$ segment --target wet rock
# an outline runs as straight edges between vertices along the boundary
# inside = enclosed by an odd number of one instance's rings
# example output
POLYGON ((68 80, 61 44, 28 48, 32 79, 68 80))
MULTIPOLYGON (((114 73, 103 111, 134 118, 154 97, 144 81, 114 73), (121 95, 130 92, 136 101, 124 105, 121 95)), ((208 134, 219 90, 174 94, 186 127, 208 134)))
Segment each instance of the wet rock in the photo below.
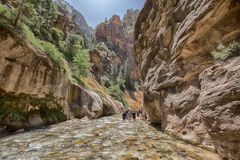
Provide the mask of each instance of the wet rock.
POLYGON ((42 117, 38 114, 33 114, 29 116, 29 123, 31 127, 39 127, 44 125, 44 123, 42 117))
POLYGON ((7 126, 0 126, 0 135, 5 133, 6 132, 7 126))
POLYGON ((23 133, 25 130, 24 129, 20 129, 16 131, 15 134, 23 133))
POLYGON ((23 128, 24 128, 24 124, 25 125, 23 122, 15 120, 13 117, 13 115, 9 114, 11 115, 6 116, 8 117, 4 119, 2 123, 6 125, 8 127, 6 128, 8 132, 14 132, 23 128))

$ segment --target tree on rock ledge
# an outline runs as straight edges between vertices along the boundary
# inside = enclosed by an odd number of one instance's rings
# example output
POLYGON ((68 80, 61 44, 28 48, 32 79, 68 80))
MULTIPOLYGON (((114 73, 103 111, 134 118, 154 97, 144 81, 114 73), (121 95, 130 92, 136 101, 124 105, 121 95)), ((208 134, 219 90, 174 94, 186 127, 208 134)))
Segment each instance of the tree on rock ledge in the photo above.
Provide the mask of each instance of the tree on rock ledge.
POLYGON ((16 26, 22 13, 24 6, 25 0, 22 0, 20 4, 17 16, 14 22, 14 26, 16 26))

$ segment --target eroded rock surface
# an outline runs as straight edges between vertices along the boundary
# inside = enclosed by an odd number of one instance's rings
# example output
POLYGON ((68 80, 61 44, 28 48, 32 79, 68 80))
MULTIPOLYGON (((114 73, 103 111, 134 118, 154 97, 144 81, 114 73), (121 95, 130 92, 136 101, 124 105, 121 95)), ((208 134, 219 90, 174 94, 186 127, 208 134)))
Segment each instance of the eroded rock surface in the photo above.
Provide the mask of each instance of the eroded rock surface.
POLYGON ((206 147, 213 149, 215 147, 223 159, 239 159, 240 148, 239 147, 239 120, 240 116, 238 103, 239 99, 238 93, 239 89, 239 73, 239 58, 233 58, 223 63, 215 61, 211 52, 217 49, 221 44, 227 45, 233 41, 238 41, 240 33, 240 6, 239 1, 231 0, 214 1, 214 0, 203 1, 195 0, 181 0, 177 1, 173 0, 148 0, 140 14, 136 25, 135 36, 136 42, 135 47, 140 67, 141 77, 144 82, 144 101, 145 109, 149 112, 151 121, 155 123, 161 123, 163 130, 177 136, 194 143, 201 144, 206 147))
POLYGON ((211 137, 214 141, 219 152, 223 157, 227 154, 230 159, 240 159, 240 148, 238 144, 240 143, 240 93, 240 82, 239 84, 240 76, 240 58, 234 58, 236 59, 231 59, 226 62, 217 63, 217 64, 207 69, 200 74, 201 85, 202 89, 200 94, 199 101, 201 108, 202 118, 211 137))
POLYGON ((7 127, 7 130, 14 131, 28 127, 35 127, 58 122, 73 118, 80 118, 87 116, 90 118, 98 118, 105 115, 111 115, 120 112, 123 107, 122 105, 111 98, 107 99, 97 94, 71 82, 67 77, 51 60, 51 59, 38 49, 34 48, 30 43, 11 35, 3 29, 0 28, 0 98, 1 107, 0 110, 0 125, 7 127), (106 110, 106 106, 111 108, 106 110), (111 106, 108 104, 114 104, 111 106))

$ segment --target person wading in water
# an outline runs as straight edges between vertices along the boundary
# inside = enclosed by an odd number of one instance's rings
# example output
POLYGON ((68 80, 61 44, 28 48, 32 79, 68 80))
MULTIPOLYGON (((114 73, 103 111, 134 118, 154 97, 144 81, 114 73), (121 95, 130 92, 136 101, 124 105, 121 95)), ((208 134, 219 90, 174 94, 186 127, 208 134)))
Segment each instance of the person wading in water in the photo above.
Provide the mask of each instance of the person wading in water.
POLYGON ((133 111, 132 114, 133 121, 136 121, 136 111, 133 111))
POLYGON ((147 114, 148 113, 144 111, 143 114, 143 120, 146 122, 148 118, 147 114))
POLYGON ((127 118, 129 121, 130 123, 132 120, 132 112, 133 114, 132 110, 129 109, 128 112, 127 118))
POLYGON ((126 121, 128 114, 128 110, 127 110, 123 112, 122 115, 122 120, 125 121, 126 121))

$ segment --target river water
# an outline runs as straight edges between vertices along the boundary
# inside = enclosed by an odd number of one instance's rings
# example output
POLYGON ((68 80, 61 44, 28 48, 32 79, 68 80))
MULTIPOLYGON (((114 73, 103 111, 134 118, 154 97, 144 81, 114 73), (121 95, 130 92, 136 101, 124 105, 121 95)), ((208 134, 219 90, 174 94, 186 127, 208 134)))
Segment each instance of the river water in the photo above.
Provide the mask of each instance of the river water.
POLYGON ((162 133, 157 129, 149 124, 139 120, 133 123, 121 121, 121 117, 117 115, 118 116, 106 117, 96 120, 80 119, 82 120, 76 119, 68 121, 42 129, 35 130, 11 136, 5 137, 0 139, 0 159, 13 160, 36 160, 40 159, 47 160, 57 160, 55 159, 64 160, 109 160, 113 159, 128 160, 136 160, 140 159, 145 160, 201 160, 218 160, 219 158, 217 154, 202 149, 179 140, 177 140, 167 135, 162 133))

